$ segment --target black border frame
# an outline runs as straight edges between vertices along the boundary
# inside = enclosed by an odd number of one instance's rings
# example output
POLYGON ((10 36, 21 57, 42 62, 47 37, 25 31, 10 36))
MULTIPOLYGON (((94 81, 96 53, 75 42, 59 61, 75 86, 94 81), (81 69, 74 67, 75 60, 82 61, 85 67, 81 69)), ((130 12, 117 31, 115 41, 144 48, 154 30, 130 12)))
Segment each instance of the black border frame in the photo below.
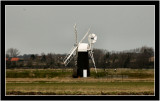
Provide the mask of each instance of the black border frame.
POLYGON ((4 100, 34 100, 32 99, 41 100, 158 100, 159 98, 159 1, 1 1, 1 23, 1 46, 2 50, 1 55, 2 59, 1 60, 2 65, 1 66, 1 99, 4 100), (77 96, 79 95, 75 96, 5 96, 5 58, 5 40, 3 40, 5 37, 5 5, 154 5, 155 7, 155 96, 129 96, 131 95, 125 96, 77 96))

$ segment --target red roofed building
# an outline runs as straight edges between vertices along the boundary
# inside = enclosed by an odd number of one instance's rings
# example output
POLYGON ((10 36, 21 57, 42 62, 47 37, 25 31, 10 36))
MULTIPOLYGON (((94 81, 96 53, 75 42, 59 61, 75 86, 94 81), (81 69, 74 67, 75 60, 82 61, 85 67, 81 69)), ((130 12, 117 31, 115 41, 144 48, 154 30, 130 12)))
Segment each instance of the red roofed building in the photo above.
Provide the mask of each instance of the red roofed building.
POLYGON ((19 58, 11 58, 10 62, 11 61, 19 61, 19 58))

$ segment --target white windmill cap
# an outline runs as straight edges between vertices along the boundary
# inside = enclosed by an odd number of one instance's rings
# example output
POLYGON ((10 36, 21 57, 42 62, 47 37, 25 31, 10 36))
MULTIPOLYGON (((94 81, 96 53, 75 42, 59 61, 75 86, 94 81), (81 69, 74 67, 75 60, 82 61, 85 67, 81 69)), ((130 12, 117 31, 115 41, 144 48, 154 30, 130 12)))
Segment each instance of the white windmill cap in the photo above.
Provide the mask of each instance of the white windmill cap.
POLYGON ((78 52, 87 52, 88 50, 88 43, 80 43, 78 47, 78 52))

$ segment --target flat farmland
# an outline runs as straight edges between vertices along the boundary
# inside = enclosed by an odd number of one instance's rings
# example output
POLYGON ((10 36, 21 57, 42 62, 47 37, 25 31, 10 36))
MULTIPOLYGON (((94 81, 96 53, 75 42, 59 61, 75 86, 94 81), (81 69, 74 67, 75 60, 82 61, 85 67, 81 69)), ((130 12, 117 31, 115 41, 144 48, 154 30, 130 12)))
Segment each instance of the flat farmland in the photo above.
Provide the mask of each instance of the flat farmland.
POLYGON ((91 76, 86 78, 72 78, 72 69, 7 69, 6 72, 6 95, 154 95, 154 70, 152 69, 118 69, 115 73, 114 69, 108 69, 104 70, 102 69, 98 69, 98 73, 96 74, 92 68, 91 71, 91 76))

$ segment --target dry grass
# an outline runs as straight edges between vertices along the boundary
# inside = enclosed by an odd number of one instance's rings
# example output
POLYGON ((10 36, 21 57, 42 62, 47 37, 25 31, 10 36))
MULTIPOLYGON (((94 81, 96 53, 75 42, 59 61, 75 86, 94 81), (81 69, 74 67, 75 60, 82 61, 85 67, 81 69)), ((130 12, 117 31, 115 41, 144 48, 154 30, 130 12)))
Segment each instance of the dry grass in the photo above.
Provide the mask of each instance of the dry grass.
MULTIPOLYGON (((154 71, 153 69, 149 70, 145 69, 144 70, 134 69, 117 69, 117 72, 114 72, 114 69, 107 69, 108 76, 109 75, 111 75, 116 76, 121 74, 128 75, 133 74, 130 76, 132 77, 123 77, 125 78, 119 77, 111 77, 107 76, 96 78, 93 76, 85 78, 72 78, 71 76, 61 77, 57 77, 49 78, 45 77, 41 78, 26 78, 28 77, 22 78, 6 78, 6 94, 9 95, 154 95, 154 71), (132 76, 135 73, 143 75, 142 76, 147 74, 148 75, 152 75, 150 76, 140 77, 132 76)), ((25 69, 27 70, 21 69, 15 69, 13 70, 9 69, 8 72, 9 73, 13 71, 15 74, 21 72, 27 71, 33 73, 31 72, 37 71, 37 69, 25 69)), ((54 72, 60 72, 63 70, 61 69, 38 69, 38 73, 39 72, 47 71, 46 73, 48 73, 48 71, 54 72)), ((71 75, 72 73, 72 69, 67 69, 64 71, 69 72, 67 75, 71 75)), ((92 75, 95 75, 94 69, 91 68, 91 71, 92 75)), ((100 73, 105 71, 102 69, 98 69, 99 74, 100 73)))
POLYGON ((111 95, 118 94, 116 95, 123 94, 130 94, 128 95, 137 94, 135 95, 144 94, 153 95, 154 93, 154 83, 152 82, 93 82, 67 82, 69 83, 61 82, 62 83, 54 82, 49 82, 51 83, 45 82, 38 82, 36 83, 7 83, 7 94, 11 94, 13 95, 17 93, 15 92, 21 92, 22 94, 26 94, 30 92, 34 92, 34 94, 37 94, 37 92, 42 92, 37 95, 41 94, 43 95, 47 93, 51 93, 54 95, 74 95, 78 94, 82 95, 98 95, 107 94, 111 95))
POLYGON ((38 81, 45 82, 57 82, 61 83, 62 82, 67 82, 65 83, 70 82, 116 82, 114 81, 119 82, 137 82, 141 81, 146 82, 154 82, 154 79, 152 78, 147 78, 143 79, 142 77, 142 79, 132 78, 122 78, 124 79, 120 78, 90 78, 92 77, 84 78, 76 78, 68 77, 62 78, 57 77, 53 78, 6 78, 6 83, 23 83, 27 82, 25 83, 40 82, 38 81))

